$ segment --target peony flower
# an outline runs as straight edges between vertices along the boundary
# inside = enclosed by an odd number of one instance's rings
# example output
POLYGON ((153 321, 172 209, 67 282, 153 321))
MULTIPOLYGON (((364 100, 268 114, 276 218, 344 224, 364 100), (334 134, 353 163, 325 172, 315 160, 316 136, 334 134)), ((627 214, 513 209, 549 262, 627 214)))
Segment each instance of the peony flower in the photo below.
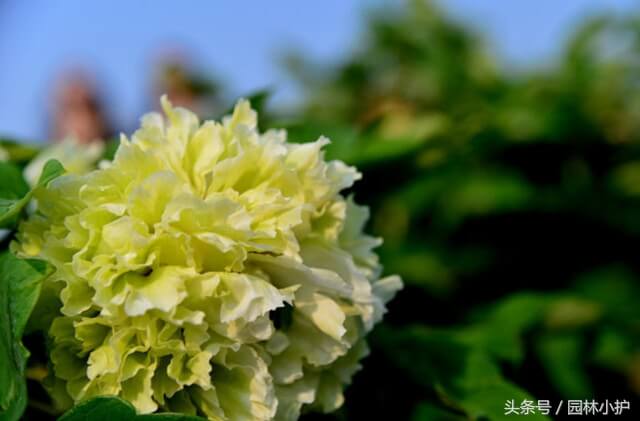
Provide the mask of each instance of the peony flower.
POLYGON ((104 150, 104 144, 101 142, 95 142, 88 144, 81 144, 72 138, 68 138, 64 140, 46 147, 25 167, 23 175, 26 181, 32 186, 36 183, 46 162, 51 159, 55 159, 61 162, 67 172, 75 174, 81 174, 86 173, 94 169, 98 160, 102 157, 104 150))
POLYGON ((287 143, 285 131, 257 132, 256 114, 244 100, 220 123, 208 121, 201 124, 193 112, 173 107, 163 98, 164 117, 158 113, 147 114, 130 140, 123 136, 113 162, 85 175, 64 174, 36 193, 40 209, 21 225, 14 248, 20 255, 46 259, 57 271, 46 281, 33 323, 49 332, 52 371, 46 385, 61 409, 96 395, 116 395, 131 402, 139 412, 170 411, 202 415, 214 420, 295 420, 302 410, 332 411, 343 404, 343 391, 368 350, 364 338, 385 311, 385 304, 402 285, 398 276, 380 278, 381 268, 372 249, 381 242, 362 233, 369 211, 339 194, 361 177, 356 170, 339 161, 325 162, 322 150, 327 138, 304 144, 287 143))

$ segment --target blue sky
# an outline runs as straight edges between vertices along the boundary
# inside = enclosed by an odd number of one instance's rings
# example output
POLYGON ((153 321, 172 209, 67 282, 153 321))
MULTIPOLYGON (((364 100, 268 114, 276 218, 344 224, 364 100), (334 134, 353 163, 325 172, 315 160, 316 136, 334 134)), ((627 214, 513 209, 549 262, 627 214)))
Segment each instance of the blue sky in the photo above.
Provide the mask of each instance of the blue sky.
MULTIPOLYGON (((29 139, 41 139, 45 133, 45 118, 52 81, 72 65, 82 66, 96 72, 104 87, 116 125, 128 128, 148 106, 151 88, 150 71, 155 60, 167 47, 184 48, 196 59, 196 67, 220 76, 232 94, 241 95, 268 86, 273 87, 283 101, 296 95, 278 64, 277 56, 289 48, 296 48, 323 62, 336 61, 356 48, 363 28, 362 11, 370 4, 398 4, 399 0, 324 0, 320 1, 278 0, 237 0, 233 1, 209 0, 92 0, 0 0, 0 135, 29 139)), ((604 10, 622 13, 639 9, 632 0, 440 0, 441 4, 450 15, 485 35, 506 66, 521 67, 548 63, 558 54, 568 33, 582 16, 604 10)))

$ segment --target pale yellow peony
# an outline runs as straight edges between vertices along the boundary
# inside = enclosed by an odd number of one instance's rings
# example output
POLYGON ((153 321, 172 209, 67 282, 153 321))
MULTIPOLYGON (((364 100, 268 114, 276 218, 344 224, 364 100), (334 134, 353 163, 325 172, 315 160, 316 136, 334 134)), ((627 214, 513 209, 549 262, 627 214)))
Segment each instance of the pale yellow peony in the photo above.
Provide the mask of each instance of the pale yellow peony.
POLYGON ((385 312, 385 304, 402 285, 398 276, 380 278, 381 269, 373 249, 380 241, 361 233, 369 212, 339 194, 361 176, 356 170, 339 161, 325 162, 322 150, 328 139, 304 144, 287 143, 285 131, 257 132, 256 114, 244 100, 220 123, 208 121, 201 124, 195 114, 162 101, 166 119, 156 112, 142 117, 142 127, 128 140, 124 136, 112 164, 84 175, 66 174, 35 193, 40 209, 21 226, 14 248, 20 255, 45 259, 56 267, 56 273, 46 282, 33 323, 47 329, 51 339, 52 373, 46 384, 61 408, 96 395, 116 395, 131 402, 141 414, 165 410, 205 416, 213 420, 295 420, 303 410, 333 411, 343 403, 343 389, 359 366, 358 362, 367 352, 365 336, 385 312))

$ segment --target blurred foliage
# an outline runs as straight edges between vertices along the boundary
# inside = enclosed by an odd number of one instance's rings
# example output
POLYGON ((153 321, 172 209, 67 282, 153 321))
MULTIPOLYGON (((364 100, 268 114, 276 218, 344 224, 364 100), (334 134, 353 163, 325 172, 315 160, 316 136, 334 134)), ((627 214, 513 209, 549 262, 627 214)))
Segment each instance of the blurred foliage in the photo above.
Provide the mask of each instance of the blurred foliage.
POLYGON ((374 333, 371 355, 347 392, 346 406, 336 416, 309 415, 307 419, 399 419, 424 420, 503 419, 506 400, 541 399, 627 399, 637 406, 640 393, 640 115, 640 19, 634 16, 594 18, 581 24, 554 67, 515 75, 500 69, 476 34, 449 20, 428 1, 412 1, 400 7, 372 11, 361 47, 341 64, 329 68, 299 55, 290 55, 286 63, 307 94, 302 117, 287 121, 291 139, 311 140, 321 133, 333 140, 327 155, 358 166, 365 175, 354 189, 356 200, 372 206, 371 230, 386 240, 380 251, 387 272, 401 274, 407 286, 390 306, 386 324, 374 333))
POLYGON ((3 157, 3 158, 16 164, 24 164, 35 157, 39 149, 23 141, 19 142, 14 140, 6 139, 0 137, 0 151, 7 155, 3 157))

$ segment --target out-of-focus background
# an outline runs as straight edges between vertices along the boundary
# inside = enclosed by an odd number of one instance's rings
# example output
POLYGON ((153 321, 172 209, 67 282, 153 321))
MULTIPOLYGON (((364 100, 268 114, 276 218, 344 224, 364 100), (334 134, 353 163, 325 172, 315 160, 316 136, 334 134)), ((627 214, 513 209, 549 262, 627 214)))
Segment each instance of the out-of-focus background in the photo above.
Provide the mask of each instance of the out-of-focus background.
MULTIPOLYGON (((249 97, 263 118, 262 127, 287 127, 293 141, 309 141, 323 134, 333 139, 326 155, 358 166, 365 176, 352 191, 357 201, 371 206, 369 231, 386 239, 379 251, 387 273, 399 273, 407 285, 391 304, 387 320, 371 335, 371 354, 347 391, 346 405, 334 415, 306 414, 305 420, 504 420, 506 403, 546 400, 554 407, 567 400, 628 401, 637 420, 640 389, 640 6, 633 0, 441 1, 338 1, 309 2, 115 1, 105 2, 0 0, 0 137, 27 142, 52 142, 72 135, 88 143, 133 130, 141 113, 157 106, 160 93, 167 93, 174 103, 191 107, 204 118, 221 116, 239 96, 249 97)), ((546 419, 538 413, 526 419, 546 419)), ((27 414, 37 418, 37 407, 27 414)))

